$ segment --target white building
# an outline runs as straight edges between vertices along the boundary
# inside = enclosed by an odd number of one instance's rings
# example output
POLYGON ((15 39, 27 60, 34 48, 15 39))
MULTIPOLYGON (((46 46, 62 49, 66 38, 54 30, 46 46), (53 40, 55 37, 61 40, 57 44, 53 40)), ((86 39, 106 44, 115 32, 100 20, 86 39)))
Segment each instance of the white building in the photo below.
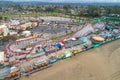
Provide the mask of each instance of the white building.
POLYGON ((20 23, 20 21, 18 20, 12 20, 8 23, 11 25, 19 25, 20 23))
POLYGON ((0 63, 4 62, 5 58, 6 60, 5 55, 3 51, 0 51, 0 63))
POLYGON ((9 30, 7 26, 5 25, 0 25, 0 32, 1 36, 7 36, 9 34, 9 30))

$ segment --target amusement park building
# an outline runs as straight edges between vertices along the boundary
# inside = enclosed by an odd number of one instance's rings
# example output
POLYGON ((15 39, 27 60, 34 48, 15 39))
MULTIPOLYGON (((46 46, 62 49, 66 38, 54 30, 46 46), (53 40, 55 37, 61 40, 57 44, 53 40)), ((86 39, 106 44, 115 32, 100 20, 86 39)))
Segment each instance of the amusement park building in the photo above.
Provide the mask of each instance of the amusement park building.
POLYGON ((9 30, 7 26, 5 25, 0 25, 0 34, 3 36, 7 36, 9 32, 9 30))

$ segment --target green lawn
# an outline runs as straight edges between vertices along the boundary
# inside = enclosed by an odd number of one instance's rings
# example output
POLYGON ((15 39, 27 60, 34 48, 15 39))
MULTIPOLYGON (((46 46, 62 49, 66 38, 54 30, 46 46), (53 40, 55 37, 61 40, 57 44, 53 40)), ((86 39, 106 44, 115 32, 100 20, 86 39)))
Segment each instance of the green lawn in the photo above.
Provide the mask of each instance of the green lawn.
POLYGON ((52 13, 48 13, 42 12, 44 13, 39 13, 27 14, 1 14, 0 16, 5 17, 10 17, 8 18, 16 17, 20 17, 33 16, 37 16, 35 17, 40 16, 59 16, 64 17, 65 15, 61 13, 51 12, 52 13))

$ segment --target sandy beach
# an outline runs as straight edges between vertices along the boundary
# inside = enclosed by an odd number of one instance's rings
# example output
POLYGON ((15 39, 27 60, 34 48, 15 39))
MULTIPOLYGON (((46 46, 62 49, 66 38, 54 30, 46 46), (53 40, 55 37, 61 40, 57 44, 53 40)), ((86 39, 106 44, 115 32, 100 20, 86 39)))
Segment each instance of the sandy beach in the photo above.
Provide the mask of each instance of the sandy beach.
POLYGON ((92 49, 88 51, 78 54, 77 55, 67 59, 56 62, 58 63, 53 64, 53 66, 42 71, 40 71, 31 75, 30 77, 23 77, 19 80, 120 80, 120 67, 119 69, 120 63, 120 40, 118 40, 110 43, 106 44, 94 49, 92 49))

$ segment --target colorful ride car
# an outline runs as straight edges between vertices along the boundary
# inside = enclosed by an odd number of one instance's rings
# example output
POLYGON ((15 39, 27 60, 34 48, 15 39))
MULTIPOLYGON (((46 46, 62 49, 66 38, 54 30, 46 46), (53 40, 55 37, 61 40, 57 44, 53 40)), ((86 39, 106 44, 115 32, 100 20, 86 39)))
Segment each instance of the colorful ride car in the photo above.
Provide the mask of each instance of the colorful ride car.
POLYGON ((72 51, 73 55, 74 55, 80 52, 78 50, 74 50, 72 51))
POLYGON ((46 59, 43 59, 39 60, 35 62, 34 61, 34 65, 40 68, 48 65, 49 64, 47 60, 46 59))
POLYGON ((56 62, 58 60, 57 57, 53 56, 52 55, 49 59, 49 62, 50 64, 56 62))

